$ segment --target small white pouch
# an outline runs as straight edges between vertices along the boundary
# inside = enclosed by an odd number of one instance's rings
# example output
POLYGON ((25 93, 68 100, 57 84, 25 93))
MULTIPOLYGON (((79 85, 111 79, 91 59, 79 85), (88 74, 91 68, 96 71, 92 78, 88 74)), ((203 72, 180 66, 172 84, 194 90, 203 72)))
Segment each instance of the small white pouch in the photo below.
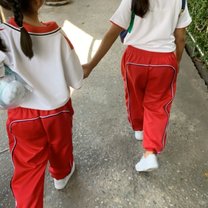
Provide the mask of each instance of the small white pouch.
POLYGON ((26 98, 27 100, 27 98, 32 91, 31 87, 16 73, 14 72, 6 65, 4 60, 2 60, 2 51, 0 54, 0 109, 8 109, 12 108, 17 107, 22 104, 26 98))

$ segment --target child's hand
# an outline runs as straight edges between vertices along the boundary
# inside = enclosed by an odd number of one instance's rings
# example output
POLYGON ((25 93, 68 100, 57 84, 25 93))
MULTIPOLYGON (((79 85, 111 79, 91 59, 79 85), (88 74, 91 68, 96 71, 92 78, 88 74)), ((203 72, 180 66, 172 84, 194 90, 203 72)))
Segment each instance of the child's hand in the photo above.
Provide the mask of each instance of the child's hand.
POLYGON ((82 64, 84 75, 84 79, 88 77, 92 70, 92 67, 91 69, 90 64, 84 64, 83 66, 82 64))

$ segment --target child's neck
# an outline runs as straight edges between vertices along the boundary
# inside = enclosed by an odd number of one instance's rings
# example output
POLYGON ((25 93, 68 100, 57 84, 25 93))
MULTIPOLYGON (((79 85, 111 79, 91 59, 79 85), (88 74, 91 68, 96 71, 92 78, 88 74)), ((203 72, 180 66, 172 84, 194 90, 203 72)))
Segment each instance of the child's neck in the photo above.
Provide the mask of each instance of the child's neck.
POLYGON ((31 25, 36 26, 43 26, 42 22, 39 20, 38 15, 32 15, 30 16, 24 15, 24 17, 23 21, 31 25))

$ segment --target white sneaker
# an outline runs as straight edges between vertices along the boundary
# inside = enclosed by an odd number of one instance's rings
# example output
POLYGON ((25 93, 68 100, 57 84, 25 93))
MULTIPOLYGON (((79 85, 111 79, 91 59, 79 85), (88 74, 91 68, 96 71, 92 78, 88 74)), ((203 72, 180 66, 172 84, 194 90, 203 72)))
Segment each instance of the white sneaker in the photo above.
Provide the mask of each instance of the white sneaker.
POLYGON ((65 187, 67 184, 70 178, 73 174, 75 170, 75 164, 74 161, 71 169, 71 171, 65 178, 61 179, 58 180, 54 178, 54 184, 55 188, 59 190, 65 188, 65 187))
POLYGON ((143 155, 142 158, 140 160, 135 166, 136 171, 141 172, 148 172, 158 168, 159 167, 156 155, 155 154, 151 154, 146 157, 146 159, 143 155))
POLYGON ((135 131, 135 136, 136 140, 140 140, 139 141, 143 140, 143 131, 135 131))

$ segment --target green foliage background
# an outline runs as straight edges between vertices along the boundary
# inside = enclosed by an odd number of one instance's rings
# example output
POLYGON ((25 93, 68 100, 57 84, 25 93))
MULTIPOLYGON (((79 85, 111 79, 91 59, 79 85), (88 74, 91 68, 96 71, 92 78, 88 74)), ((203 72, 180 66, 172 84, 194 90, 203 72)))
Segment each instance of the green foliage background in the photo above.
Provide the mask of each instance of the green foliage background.
POLYGON ((192 18, 192 22, 190 26, 189 25, 188 30, 192 35, 201 49, 205 55, 205 59, 208 63, 208 0, 188 0, 188 5, 190 13, 192 18))

